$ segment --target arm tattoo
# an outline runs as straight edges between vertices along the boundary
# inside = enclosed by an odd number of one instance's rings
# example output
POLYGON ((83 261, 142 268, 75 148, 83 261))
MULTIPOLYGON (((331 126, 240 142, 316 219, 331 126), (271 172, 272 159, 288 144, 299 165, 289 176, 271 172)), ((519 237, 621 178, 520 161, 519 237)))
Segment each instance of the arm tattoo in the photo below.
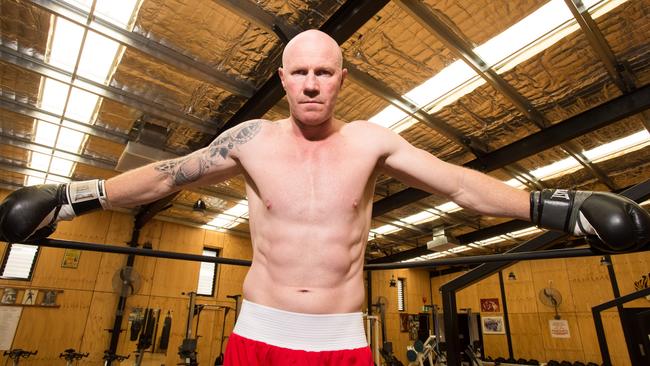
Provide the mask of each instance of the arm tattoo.
POLYGON ((163 175, 171 178, 172 186, 180 186, 194 182, 203 177, 210 167, 219 164, 219 158, 226 160, 233 149, 253 139, 256 134, 261 130, 262 120, 253 120, 241 124, 223 133, 219 136, 206 148, 184 157, 159 163, 153 168, 158 171, 163 175))

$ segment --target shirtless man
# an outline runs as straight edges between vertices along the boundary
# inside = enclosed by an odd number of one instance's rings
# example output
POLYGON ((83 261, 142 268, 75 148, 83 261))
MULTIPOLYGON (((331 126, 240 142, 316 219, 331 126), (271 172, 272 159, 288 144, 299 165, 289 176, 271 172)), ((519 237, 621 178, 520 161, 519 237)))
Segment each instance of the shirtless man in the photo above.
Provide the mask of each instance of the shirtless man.
MULTIPOLYGON (((364 255, 370 223, 375 179, 381 173, 386 173, 414 187, 449 198, 461 206, 486 215, 530 219, 540 226, 596 237, 592 224, 610 247, 614 241, 619 249, 631 249, 647 244, 650 219, 647 213, 629 200, 611 194, 552 190, 530 193, 515 189, 484 174, 447 163, 415 147, 391 131, 366 121, 343 122, 333 117, 335 102, 347 73, 342 67, 342 54, 336 42, 321 31, 311 30, 302 33, 290 41, 285 48, 279 73, 290 105, 290 117, 277 121, 251 120, 223 133, 212 144, 185 157, 152 164, 103 181, 76 182, 60 186, 27 187, 11 194, 0 212, 2 236, 13 242, 26 238, 38 228, 60 219, 69 219, 90 209, 114 207, 131 207, 152 201, 186 187, 213 184, 240 174, 245 176, 254 259, 244 282, 244 303, 226 352, 226 365, 372 365, 371 354, 365 339, 360 309, 364 298, 363 273, 364 255)), ((52 231, 46 227, 35 235, 45 235, 52 231)))

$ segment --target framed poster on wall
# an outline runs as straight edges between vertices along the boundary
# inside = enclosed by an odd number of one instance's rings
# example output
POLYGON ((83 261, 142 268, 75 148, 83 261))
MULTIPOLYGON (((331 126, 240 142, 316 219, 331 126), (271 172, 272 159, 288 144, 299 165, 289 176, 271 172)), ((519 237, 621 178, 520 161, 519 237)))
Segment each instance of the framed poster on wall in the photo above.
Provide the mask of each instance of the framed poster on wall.
POLYGON ((497 298, 487 298, 483 299, 483 297, 480 301, 481 312, 500 312, 499 299, 497 298))
POLYGON ((482 330, 483 334, 505 334, 504 320, 502 316, 487 316, 481 318, 482 330))

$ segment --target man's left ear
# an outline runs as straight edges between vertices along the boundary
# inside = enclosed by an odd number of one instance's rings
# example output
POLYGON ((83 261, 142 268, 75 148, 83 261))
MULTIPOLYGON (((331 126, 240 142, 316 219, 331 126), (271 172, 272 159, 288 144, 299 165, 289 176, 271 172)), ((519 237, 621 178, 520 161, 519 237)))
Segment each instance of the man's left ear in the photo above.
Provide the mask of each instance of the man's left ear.
POLYGON ((348 70, 345 68, 342 69, 342 74, 340 86, 341 88, 343 85, 343 83, 348 74, 348 70))

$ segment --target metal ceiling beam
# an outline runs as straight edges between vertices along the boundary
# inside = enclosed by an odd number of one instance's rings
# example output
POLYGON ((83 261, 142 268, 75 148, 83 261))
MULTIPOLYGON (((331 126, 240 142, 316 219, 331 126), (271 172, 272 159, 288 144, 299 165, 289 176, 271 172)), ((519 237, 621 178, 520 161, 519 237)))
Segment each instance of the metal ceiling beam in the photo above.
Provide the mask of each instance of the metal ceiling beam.
POLYGON ((263 30, 267 33, 277 35, 284 43, 288 39, 292 38, 303 30, 294 25, 286 22, 282 19, 272 14, 267 12, 255 3, 249 0, 215 0, 216 3, 224 7, 242 18, 247 20, 263 30))
POLYGON ((66 3, 55 0, 28 0, 34 5, 47 11, 52 14, 66 19, 76 24, 131 48, 174 67, 179 71, 200 80, 209 82, 231 93, 249 98, 255 90, 251 83, 233 75, 217 70, 190 57, 139 34, 131 32, 114 25, 107 21, 94 16, 88 26, 86 22, 89 14, 83 10, 66 3))
MULTIPOLYGON (((650 108, 650 84, 632 92, 609 101, 536 133, 468 162, 463 166, 486 172, 492 171, 550 148, 566 142, 570 140, 650 108)), ((392 210, 428 197, 429 193, 413 188, 409 188, 382 199, 373 204, 372 217, 382 215, 392 210)))
POLYGON ((98 158, 83 154, 77 154, 55 149, 46 145, 33 142, 27 139, 9 135, 0 132, 0 144, 4 144, 24 149, 29 151, 36 152, 60 158, 74 162, 112 171, 113 171, 117 162, 98 158))
POLYGON ((40 178, 44 178, 48 175, 57 177, 63 179, 67 180, 71 179, 68 177, 45 171, 37 169, 27 167, 5 162, 0 161, 0 170, 3 170, 24 175, 29 175, 40 178))
MULTIPOLYGON (((502 94, 523 114, 541 129, 548 127, 550 123, 529 101, 518 92, 489 66, 485 62, 479 55, 474 52, 473 47, 467 39, 457 30, 448 25, 441 15, 431 10, 422 2, 415 0, 396 0, 397 4, 405 11, 439 39, 453 52, 494 88, 502 94)), ((612 190, 618 189, 609 177, 582 155, 579 148, 573 144, 567 143, 562 149, 586 168, 598 179, 612 190)))
MULTIPOLYGON (((605 67, 610 78, 622 93, 627 93, 636 89, 635 76, 628 63, 619 61, 614 54, 602 33, 584 5, 581 0, 564 0, 574 17, 580 26, 594 52, 599 58, 605 67)), ((646 130, 650 131, 650 112, 644 111, 640 116, 646 130)))
MULTIPOLYGON (((389 2, 388 0, 347 0, 319 29, 330 35, 340 44, 344 43, 349 37, 389 2)), ((285 96, 278 74, 274 73, 262 86, 224 125, 220 130, 222 131, 231 128, 244 121, 261 117, 285 96)), ((252 22, 266 17, 264 10, 256 5, 247 10, 251 12, 243 15, 252 22), (254 14, 255 16, 250 16, 246 14, 254 14)), ((265 27, 272 30, 274 24, 256 23, 260 27, 265 27)), ((234 3, 231 1, 223 1, 223 4, 234 3)), ((295 30, 286 30, 290 35, 295 30)), ((274 18, 279 25, 281 20, 274 18)), ((284 23, 280 29, 287 27, 284 23)), ((234 2, 235 6, 240 2, 234 2)))
POLYGON ((593 50, 603 63, 611 79, 623 93, 627 93, 636 88, 632 79, 630 70, 622 63, 618 62, 609 45, 595 22, 584 5, 581 0, 564 0, 567 6, 580 26, 590 45, 593 50))
MULTIPOLYGON (((21 102, 0 94, 0 108, 9 111, 31 118, 40 120, 58 125, 61 119, 60 115, 53 113, 27 103, 21 102)), ((65 127, 75 131, 80 132, 123 145, 129 140, 129 135, 101 127, 96 125, 92 125, 71 119, 67 117, 63 119, 65 127)))
POLYGON ((216 128, 208 125, 207 122, 197 118, 169 108, 159 103, 154 102, 120 89, 98 83, 89 79, 77 76, 72 80, 72 73, 48 64, 34 57, 0 44, 0 60, 13 65, 38 74, 102 97, 108 99, 112 100, 165 120, 192 127, 203 133, 212 134, 216 133, 216 128))

